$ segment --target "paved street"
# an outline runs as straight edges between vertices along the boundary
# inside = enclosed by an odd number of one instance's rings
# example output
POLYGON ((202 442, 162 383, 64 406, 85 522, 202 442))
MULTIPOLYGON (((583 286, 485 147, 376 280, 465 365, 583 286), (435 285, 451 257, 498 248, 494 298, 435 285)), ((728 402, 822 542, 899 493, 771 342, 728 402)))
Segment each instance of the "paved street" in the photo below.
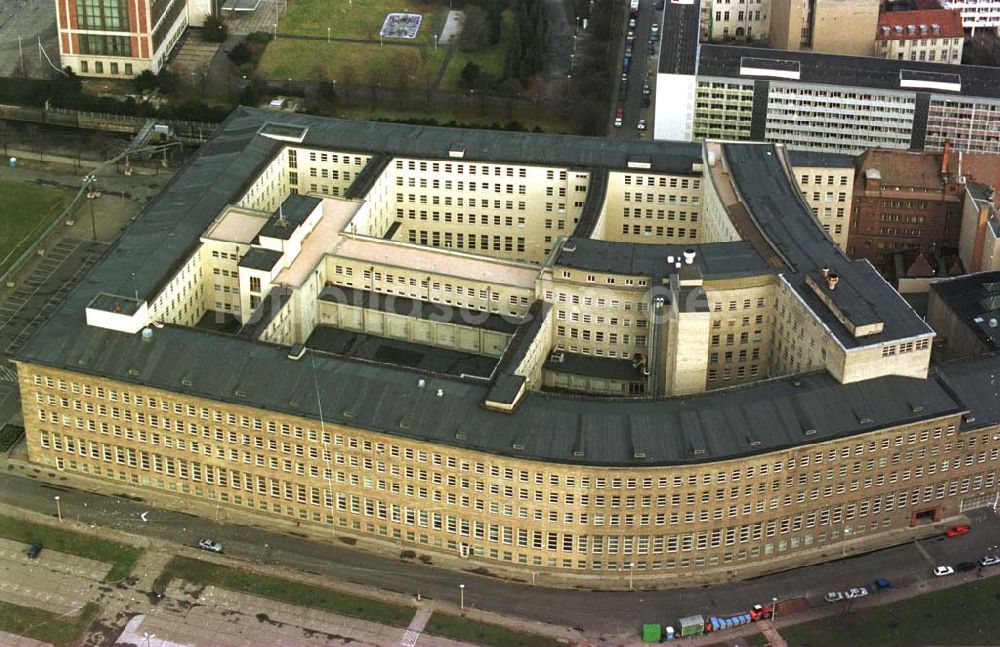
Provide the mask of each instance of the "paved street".
MULTIPOLYGON (((616 84, 613 94, 615 99, 613 112, 619 108, 624 108, 624 122, 621 128, 611 126, 609 136, 616 139, 652 138, 653 109, 642 107, 642 92, 644 83, 650 83, 650 102, 655 91, 655 81, 657 56, 649 54, 651 31, 651 25, 655 22, 662 27, 662 11, 655 11, 656 0, 640 0, 636 28, 629 28, 628 3, 624 4, 625 16, 622 20, 622 43, 626 42, 625 36, 631 30, 634 34, 632 55, 629 63, 627 91, 623 97, 620 92, 620 83, 616 84), (645 119, 647 128, 643 131, 636 130, 640 118, 645 119)), ((621 78, 625 44, 617 52, 617 79, 621 78)), ((660 42, 652 44, 654 52, 658 52, 660 42)))
MULTIPOLYGON (((234 518, 227 524, 225 510, 219 511, 220 521, 154 508, 148 502, 67 489, 22 476, 27 471, 16 467, 0 475, 0 503, 54 514, 53 495, 60 494, 65 517, 153 538, 190 545, 206 535, 223 542, 228 556, 280 566, 345 582, 456 603, 459 583, 464 583, 466 605, 502 614, 585 629, 588 633, 611 636, 633 635, 642 622, 672 623, 679 616, 698 613, 738 611, 776 596, 783 600, 804 595, 816 601, 827 591, 865 584, 879 576, 887 577, 897 586, 923 585, 932 579, 932 565, 976 560, 1000 538, 1000 522, 989 508, 972 514, 974 531, 966 536, 949 540, 934 538, 852 558, 728 585, 665 591, 598 592, 535 587, 364 553, 335 542, 325 543, 240 523, 234 518), (139 518, 140 513, 149 511, 146 523, 139 518)), ((41 470, 26 469, 37 477, 41 470)), ((974 578, 975 572, 959 577, 974 578)))

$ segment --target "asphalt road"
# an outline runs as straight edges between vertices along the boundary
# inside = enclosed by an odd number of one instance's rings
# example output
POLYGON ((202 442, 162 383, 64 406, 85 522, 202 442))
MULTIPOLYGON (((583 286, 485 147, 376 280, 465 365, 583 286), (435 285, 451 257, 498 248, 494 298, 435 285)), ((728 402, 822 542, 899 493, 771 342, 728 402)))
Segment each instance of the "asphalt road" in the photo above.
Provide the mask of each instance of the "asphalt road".
MULTIPOLYGON (((0 473, 0 503, 54 514, 53 495, 60 494, 63 516, 82 522, 96 524, 175 543, 194 545, 200 537, 211 537, 222 542, 228 555, 246 560, 276 564, 347 582, 457 602, 459 583, 464 583, 466 604, 500 613, 612 635, 635 631, 642 622, 671 623, 678 617, 695 613, 720 613, 744 610, 756 602, 805 596, 816 600, 828 591, 869 583, 878 576, 889 578, 895 586, 906 586, 932 579, 931 566, 976 560, 1000 540, 1000 519, 989 509, 973 512, 973 532, 956 539, 934 538, 851 558, 733 584, 665 591, 601 592, 536 587, 396 560, 358 551, 335 542, 325 543, 251 526, 235 525, 154 508, 141 501, 101 495, 50 485, 27 477, 0 473), (148 511, 146 523, 138 515, 148 511)), ((976 578, 976 572, 953 577, 976 578)))
MULTIPOLYGON (((610 137, 617 139, 634 139, 640 137, 648 138, 652 136, 652 122, 653 110, 642 107, 642 91, 644 82, 649 82, 651 87, 650 100, 655 90, 653 86, 655 79, 656 54, 650 55, 648 49, 650 44, 651 26, 654 21, 658 23, 662 22, 662 12, 655 10, 656 0, 640 0, 636 28, 629 28, 629 4, 624 2, 623 34, 623 44, 618 53, 618 72, 617 79, 621 78, 628 32, 633 31, 634 35, 632 55, 629 64, 627 93, 623 96, 620 91, 620 82, 615 87, 614 113, 619 108, 624 108, 624 122, 622 127, 611 127, 610 137), (644 132, 637 129, 639 118, 645 118, 647 127, 644 132)), ((654 44, 654 52, 658 52, 659 42, 654 44)))

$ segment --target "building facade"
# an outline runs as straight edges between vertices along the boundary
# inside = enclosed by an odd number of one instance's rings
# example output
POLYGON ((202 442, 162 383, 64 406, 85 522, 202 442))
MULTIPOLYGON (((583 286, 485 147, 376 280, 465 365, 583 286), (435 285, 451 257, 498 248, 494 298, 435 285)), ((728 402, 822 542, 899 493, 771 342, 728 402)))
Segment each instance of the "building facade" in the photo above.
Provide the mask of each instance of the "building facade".
POLYGON ((188 24, 188 0, 56 0, 57 25, 61 63, 80 76, 119 78, 131 78, 147 70, 156 73, 160 71, 188 24))
POLYGON ((956 10, 935 10, 899 11, 884 12, 879 15, 875 55, 881 58, 901 60, 937 62, 957 65, 961 63, 965 36, 960 13, 956 10))
POLYGON ((962 226, 964 187, 959 178, 950 174, 941 156, 918 152, 871 150, 858 158, 847 251, 855 258, 866 258, 877 264, 884 264, 895 251, 914 250, 931 253, 936 247, 957 247, 962 226))
POLYGON ((990 364, 975 362, 929 370, 932 331, 865 262, 848 259, 807 199, 812 186, 838 187, 839 165, 765 144, 620 141, 342 121, 240 108, 235 112, 25 345, 16 359, 30 461, 49 468, 258 513, 262 521, 296 522, 316 532, 355 538, 362 549, 413 550, 506 575, 534 573, 553 585, 620 586, 627 576, 656 586, 746 577, 842 551, 906 541, 926 527, 995 501, 1000 404, 977 395, 989 385, 990 364), (557 226, 561 187, 576 223, 557 226), (518 207, 519 184, 535 198, 518 207), (408 236, 412 227, 427 227, 427 240, 408 236))
POLYGON ((857 56, 870 56, 874 51, 872 35, 878 19, 879 3, 871 0, 771 0, 769 31, 770 42, 776 49, 785 50, 805 49, 824 53, 857 56))

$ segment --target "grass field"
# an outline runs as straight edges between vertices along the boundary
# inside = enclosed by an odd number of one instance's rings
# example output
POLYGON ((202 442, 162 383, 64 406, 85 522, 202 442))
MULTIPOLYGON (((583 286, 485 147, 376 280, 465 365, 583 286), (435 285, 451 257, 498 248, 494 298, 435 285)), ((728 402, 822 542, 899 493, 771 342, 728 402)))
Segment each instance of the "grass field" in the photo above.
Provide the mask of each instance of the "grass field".
POLYGON ((430 44, 435 30, 446 19, 448 8, 436 2, 421 2, 417 0, 356 0, 332 3, 327 0, 288 0, 288 11, 278 24, 279 42, 282 34, 289 34, 326 37, 328 27, 331 38, 338 38, 378 40, 380 30, 387 14, 394 12, 422 14, 422 22, 415 39, 392 39, 407 42, 430 44))
POLYGON ((434 119, 440 124, 454 122, 466 127, 493 128, 496 124, 501 126, 514 119, 529 129, 537 127, 549 133, 568 133, 567 122, 556 115, 546 112, 540 108, 536 114, 515 114, 510 118, 480 116, 477 110, 466 104, 450 110, 435 109, 429 110, 422 110, 417 107, 407 110, 395 110, 378 106, 367 108, 345 108, 337 111, 337 117, 373 121, 401 121, 411 119, 434 119))
POLYGON ((55 645, 72 645, 81 644, 80 639, 100 609, 95 603, 88 603, 81 608, 76 616, 65 616, 38 609, 15 605, 0 601, 0 630, 13 634, 24 636, 55 645))
POLYGON ((65 529, 45 526, 7 517, 0 517, 0 536, 27 544, 40 543, 45 548, 111 564, 112 567, 105 578, 105 582, 118 582, 125 578, 141 552, 139 548, 86 535, 65 529))
POLYGON ((172 578, 177 578, 193 584, 214 586, 247 593, 302 606, 312 607, 393 626, 407 626, 414 613, 414 609, 402 606, 350 595, 319 587, 267 576, 182 557, 175 557, 166 567, 154 585, 154 590, 162 592, 172 578))
POLYGON ((53 219, 68 201, 66 194, 59 190, 53 188, 8 181, 0 181, 0 273, 4 272, 53 219))
POLYGON ((436 612, 431 617, 423 630, 427 633, 459 641, 498 647, 556 647, 560 644, 556 640, 542 636, 517 632, 495 625, 484 624, 471 621, 464 618, 436 612))
POLYGON ((798 647, 864 647, 869 646, 890 647, 910 645, 982 645, 997 644, 1000 628, 1000 577, 993 577, 877 607, 853 611, 821 620, 787 627, 779 631, 788 644, 798 647))
POLYGON ((499 42, 491 47, 473 52, 464 52, 456 48, 446 71, 441 87, 445 90, 454 90, 459 89, 462 70, 468 62, 475 61, 486 72, 497 78, 502 76, 506 54, 513 30, 514 20, 512 11, 505 11, 502 16, 501 33, 499 42))
POLYGON ((297 80, 330 80, 364 86, 380 84, 384 87, 400 87, 425 88, 427 82, 436 80, 446 53, 445 48, 421 48, 386 45, 384 46, 352 43, 292 40, 279 39, 268 44, 258 69, 263 77, 274 80, 288 79, 297 80))

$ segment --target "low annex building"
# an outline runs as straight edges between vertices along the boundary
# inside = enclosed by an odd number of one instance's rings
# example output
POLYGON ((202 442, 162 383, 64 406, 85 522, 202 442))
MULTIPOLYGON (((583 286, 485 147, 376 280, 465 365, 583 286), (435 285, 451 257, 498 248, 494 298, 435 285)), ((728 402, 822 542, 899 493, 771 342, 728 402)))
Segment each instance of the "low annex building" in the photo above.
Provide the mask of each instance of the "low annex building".
MULTIPOLYGON (((616 587, 629 574, 652 583, 707 581, 738 569, 740 577, 782 568, 786 560, 821 561, 830 545, 858 547, 906 541, 917 528, 993 502, 1000 449, 1000 406, 988 390, 992 363, 976 360, 930 369, 931 330, 865 260, 850 260, 806 197, 795 157, 776 144, 642 142, 353 122, 239 108, 129 228, 16 357, 30 461, 55 469, 258 512, 262 520, 297 522, 314 532, 355 537, 362 549, 412 549, 510 574, 533 572, 549 583, 616 587)), ((808 156, 809 184, 835 185, 832 163, 808 156)))

